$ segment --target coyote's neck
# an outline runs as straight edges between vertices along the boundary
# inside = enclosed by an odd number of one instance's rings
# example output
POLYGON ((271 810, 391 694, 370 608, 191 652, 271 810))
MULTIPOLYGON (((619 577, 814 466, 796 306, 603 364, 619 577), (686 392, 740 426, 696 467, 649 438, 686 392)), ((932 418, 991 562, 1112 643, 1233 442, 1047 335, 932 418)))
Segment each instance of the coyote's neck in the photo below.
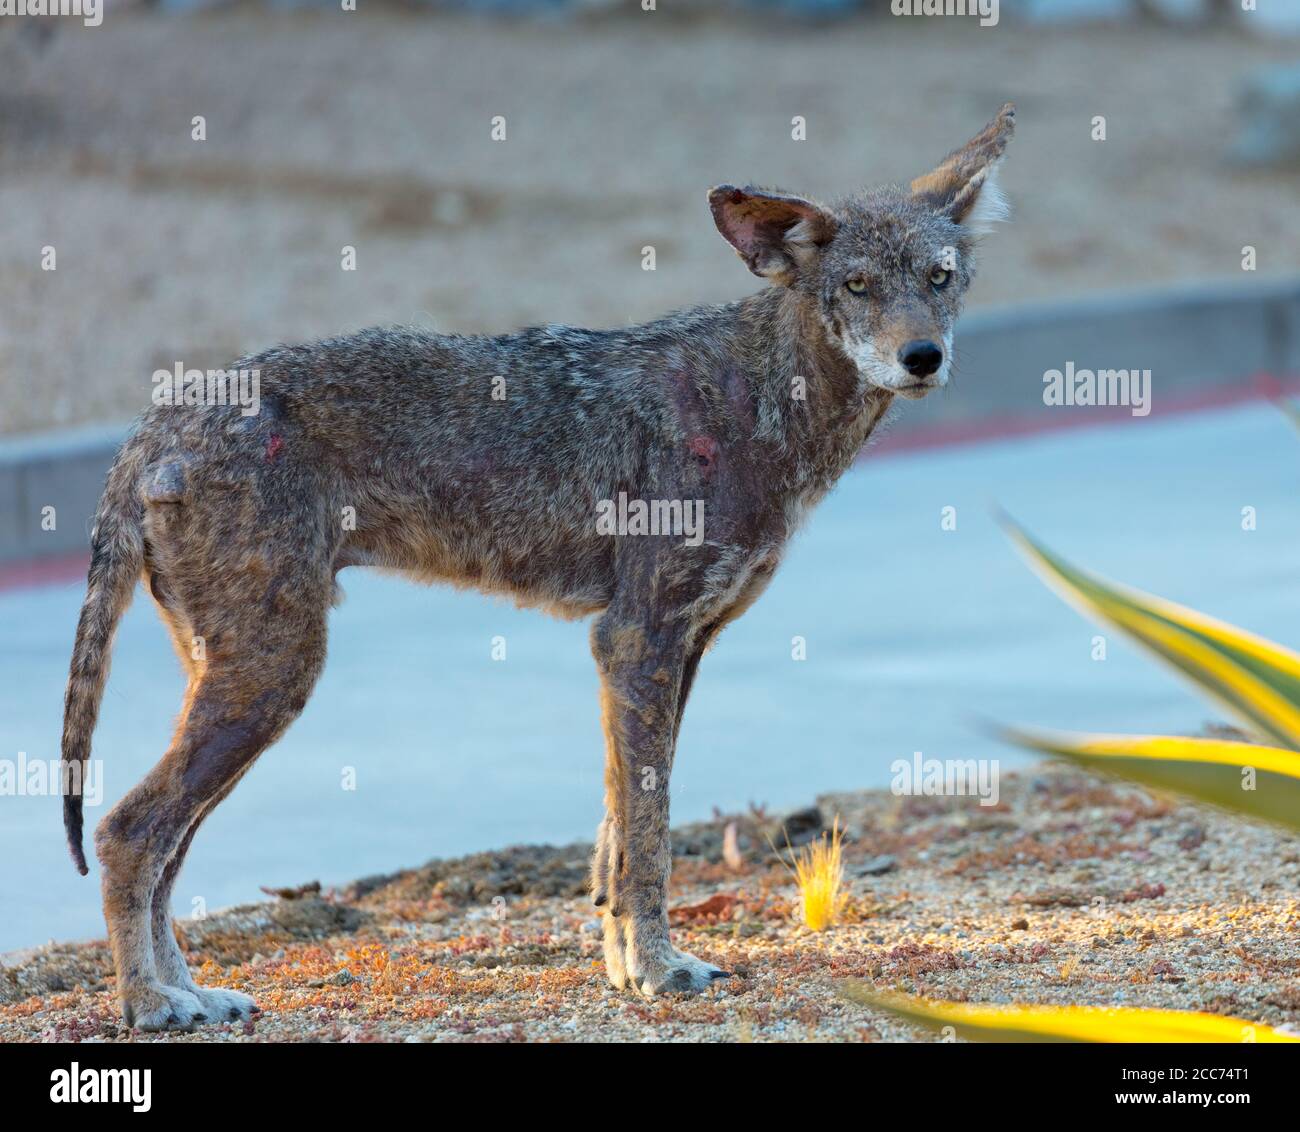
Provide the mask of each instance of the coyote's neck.
POLYGON ((747 368, 755 385, 755 401, 761 406, 759 439, 772 444, 792 490, 821 496, 851 464, 891 404, 894 395, 864 382, 856 367, 831 338, 810 300, 784 287, 771 287, 739 303, 737 314, 743 328, 746 349, 753 352, 747 368))

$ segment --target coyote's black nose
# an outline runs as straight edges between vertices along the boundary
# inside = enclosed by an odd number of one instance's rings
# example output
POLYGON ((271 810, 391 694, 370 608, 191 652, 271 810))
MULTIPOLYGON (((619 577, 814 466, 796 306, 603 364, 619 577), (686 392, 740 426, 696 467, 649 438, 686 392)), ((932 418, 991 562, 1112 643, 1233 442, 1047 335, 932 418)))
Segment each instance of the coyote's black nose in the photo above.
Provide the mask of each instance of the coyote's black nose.
POLYGON ((943 352, 934 342, 927 340, 913 340, 906 343, 899 351, 898 358, 905 369, 914 377, 926 377, 938 371, 943 359, 943 352))

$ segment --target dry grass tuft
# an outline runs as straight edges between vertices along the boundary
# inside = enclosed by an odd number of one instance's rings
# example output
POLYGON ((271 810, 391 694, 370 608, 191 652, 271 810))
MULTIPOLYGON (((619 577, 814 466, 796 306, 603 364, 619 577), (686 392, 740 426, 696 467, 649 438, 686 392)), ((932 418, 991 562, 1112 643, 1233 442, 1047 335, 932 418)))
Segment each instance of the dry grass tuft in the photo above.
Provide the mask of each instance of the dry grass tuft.
POLYGON ((801 849, 794 859, 793 872, 799 891, 803 923, 812 931, 821 931, 838 923, 844 910, 847 896, 843 889, 842 834, 836 816, 829 836, 825 835, 801 849))

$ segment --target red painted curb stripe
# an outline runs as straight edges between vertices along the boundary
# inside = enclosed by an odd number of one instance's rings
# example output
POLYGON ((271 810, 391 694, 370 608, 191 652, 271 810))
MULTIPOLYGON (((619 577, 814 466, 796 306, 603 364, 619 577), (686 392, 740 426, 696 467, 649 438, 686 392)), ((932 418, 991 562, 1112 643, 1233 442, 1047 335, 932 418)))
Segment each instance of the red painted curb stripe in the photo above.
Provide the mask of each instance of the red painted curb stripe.
POLYGON ((1170 417, 1300 394, 1300 376, 1280 380, 1268 374, 1260 374, 1231 385, 1210 387, 1176 398, 1157 402, 1147 417, 1134 417, 1128 407, 1062 407, 1019 416, 1015 415, 923 427, 900 434, 886 433, 878 442, 870 444, 858 460, 935 448, 1113 425, 1123 422, 1143 423, 1170 417))
POLYGON ((65 584, 85 579, 90 561, 89 551, 85 550, 7 564, 0 564, 0 591, 47 585, 65 584))

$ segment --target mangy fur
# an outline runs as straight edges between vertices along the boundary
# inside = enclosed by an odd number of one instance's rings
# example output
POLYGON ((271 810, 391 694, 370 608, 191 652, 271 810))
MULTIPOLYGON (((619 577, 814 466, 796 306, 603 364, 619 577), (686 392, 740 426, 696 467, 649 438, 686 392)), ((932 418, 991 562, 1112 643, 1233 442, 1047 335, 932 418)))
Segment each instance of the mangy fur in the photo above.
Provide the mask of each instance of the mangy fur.
MULTIPOLYGON (((826 208, 777 193, 721 187, 709 196, 721 232, 770 287, 740 302, 680 313, 631 329, 596 331, 553 326, 496 337, 442 335, 419 329, 374 329, 305 346, 279 347, 238 363, 260 371, 262 409, 154 407, 116 457, 97 515, 87 594, 77 632, 65 709, 64 760, 87 759, 116 623, 142 578, 172 634, 189 682, 175 735, 160 764, 101 821, 95 839, 121 1000, 128 1022, 149 1030, 245 1016, 255 1008, 247 996, 195 986, 174 938, 168 911, 172 885, 196 827, 303 708, 326 657, 326 619, 340 568, 371 565, 503 595, 565 617, 596 615, 591 631, 607 745, 606 807, 592 867, 593 901, 602 910, 609 977, 646 993, 699 990, 724 973, 670 946, 665 895, 669 871, 668 782, 682 712, 704 650, 764 590, 800 520, 850 465, 898 392, 914 397, 946 381, 949 362, 923 388, 907 387, 894 353, 917 336, 949 344, 981 217, 997 206, 990 176, 1013 130, 1009 105, 981 134, 908 189, 882 189, 826 208), (704 541, 597 534, 596 506, 623 491, 632 499, 704 500, 704 541), (940 292, 925 281, 933 259, 947 245, 960 253, 955 279, 940 292), (856 272, 870 288, 859 297, 843 287, 856 272), (505 399, 492 399, 493 377, 505 378, 505 399)), ((82 872, 80 795, 64 795, 69 844, 82 872)))

